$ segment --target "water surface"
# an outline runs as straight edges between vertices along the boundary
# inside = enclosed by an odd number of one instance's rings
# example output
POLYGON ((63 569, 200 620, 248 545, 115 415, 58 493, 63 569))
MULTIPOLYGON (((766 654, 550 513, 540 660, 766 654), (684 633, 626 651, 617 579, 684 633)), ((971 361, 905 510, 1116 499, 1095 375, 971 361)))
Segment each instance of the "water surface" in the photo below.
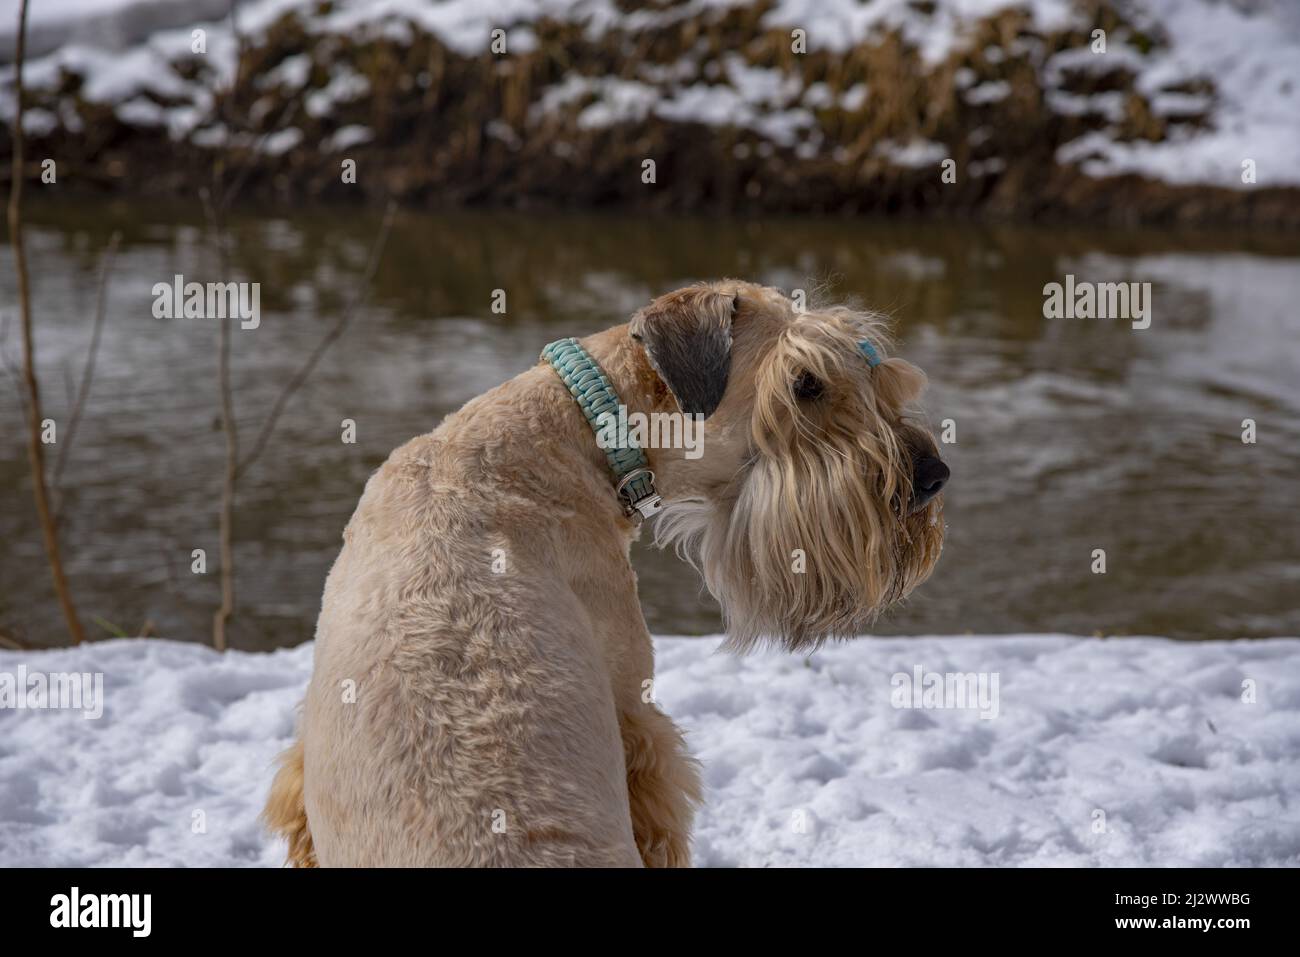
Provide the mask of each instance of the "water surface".
MULTIPOLYGON (((367 306, 293 401, 266 452, 241 483, 236 545, 239 614, 232 628, 233 645, 257 650, 295 644, 311 636, 323 581, 365 480, 392 449, 468 399, 532 365, 545 342, 617 324, 654 296, 691 280, 730 275, 792 288, 821 283, 895 316, 905 355, 930 373, 930 420, 954 420, 957 441, 942 450, 952 469, 946 551, 932 580, 879 626, 879 633, 1043 632, 1200 638, 1300 634, 1300 243, 1292 238, 804 220, 659 220, 594 216, 401 214, 367 306), (1126 321, 1043 319, 1043 286, 1068 274, 1092 281, 1151 281, 1155 300, 1151 329, 1136 331, 1126 321), (356 421, 356 444, 340 442, 341 420, 356 421), (1258 443, 1240 441, 1244 418, 1256 420, 1258 443), (506 290, 508 313, 490 311, 494 289, 506 290), (1096 548, 1106 550, 1107 574, 1090 571, 1096 548)), ((155 320, 151 287, 179 273, 197 280, 235 278, 261 282, 261 326, 233 335, 237 412, 246 448, 282 385, 345 303, 360 275, 379 217, 352 209, 242 211, 234 220, 236 277, 218 277, 197 204, 169 209, 107 201, 32 208, 29 243, 47 414, 64 423, 92 323, 99 256, 113 228, 124 231, 93 391, 65 472, 64 541, 75 592, 90 632, 151 630, 171 637, 206 641, 217 597, 217 509, 223 442, 216 425, 214 320, 155 320), (209 574, 190 573, 194 548, 207 549, 209 574)), ((38 645, 64 640, 33 515, 16 388, 0 389, 0 629, 38 645)), ((707 633, 719 629, 717 612, 689 567, 640 545, 635 554, 648 626, 656 633, 707 633)), ((13 313, 12 262, 6 245, 0 275, 3 307, 13 313)), ((3 349, 14 366, 20 346, 11 320, 3 349)))

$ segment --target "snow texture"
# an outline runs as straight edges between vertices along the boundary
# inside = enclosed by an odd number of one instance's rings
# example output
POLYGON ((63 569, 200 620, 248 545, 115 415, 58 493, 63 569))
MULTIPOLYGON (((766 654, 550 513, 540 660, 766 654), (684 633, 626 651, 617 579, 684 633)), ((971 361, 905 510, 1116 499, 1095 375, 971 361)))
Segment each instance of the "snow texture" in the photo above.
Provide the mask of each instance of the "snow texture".
POLYGON ((1165 33, 1169 45, 1140 62, 1136 88, 1151 99, 1156 112, 1172 117, 1202 104, 1195 98, 1172 89, 1201 77, 1213 82, 1217 95, 1208 129, 1156 141, 1113 141, 1106 132, 1093 132, 1061 147, 1056 158, 1061 162, 1082 162, 1084 172, 1097 177, 1133 173, 1175 184, 1209 183, 1242 189, 1255 185, 1243 181, 1243 164, 1250 160, 1255 168, 1255 183, 1261 186, 1300 185, 1300 6, 1293 0, 1244 0, 1236 4, 1206 0, 1145 0, 1137 5, 1146 20, 1165 33))
MULTIPOLYGON (((718 639, 657 638, 659 704, 682 725, 704 769, 707 796, 694 834, 697 866, 902 865, 1300 865, 1300 640, 1178 643, 1155 638, 959 637, 863 640, 827 648, 807 658, 771 652, 740 658, 718 650, 718 639), (995 718, 977 709, 896 707, 895 675, 913 676, 918 666, 927 674, 968 673, 998 674, 995 718)), ((0 673, 103 672, 105 708, 98 721, 69 710, 0 710, 0 865, 279 866, 285 850, 261 831, 257 819, 271 776, 273 757, 291 740, 297 704, 311 668, 312 645, 268 654, 216 653, 195 644, 127 638, 50 652, 0 652, 0 673)))

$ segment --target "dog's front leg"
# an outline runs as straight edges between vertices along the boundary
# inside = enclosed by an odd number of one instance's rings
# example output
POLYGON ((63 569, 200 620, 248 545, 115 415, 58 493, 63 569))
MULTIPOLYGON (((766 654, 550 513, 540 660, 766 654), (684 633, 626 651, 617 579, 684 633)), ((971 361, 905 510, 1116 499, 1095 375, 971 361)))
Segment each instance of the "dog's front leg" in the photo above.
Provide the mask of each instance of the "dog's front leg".
POLYGON ((686 867, 690 865, 690 836, 695 806, 702 798, 698 764, 687 752, 681 732, 671 720, 652 703, 645 703, 621 714, 620 723, 625 752, 631 817, 638 850, 646 867, 686 867))

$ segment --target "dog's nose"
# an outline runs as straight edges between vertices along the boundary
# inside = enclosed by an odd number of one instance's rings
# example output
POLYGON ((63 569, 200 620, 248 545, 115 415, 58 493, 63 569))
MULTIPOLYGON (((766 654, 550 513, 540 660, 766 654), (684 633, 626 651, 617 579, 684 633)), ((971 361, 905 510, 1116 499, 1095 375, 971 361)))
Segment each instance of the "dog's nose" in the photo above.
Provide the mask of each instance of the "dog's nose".
POLYGON ((950 477, 950 469, 939 458, 932 456, 923 456, 914 461, 912 505, 914 510, 922 507, 931 501, 944 487, 950 477))

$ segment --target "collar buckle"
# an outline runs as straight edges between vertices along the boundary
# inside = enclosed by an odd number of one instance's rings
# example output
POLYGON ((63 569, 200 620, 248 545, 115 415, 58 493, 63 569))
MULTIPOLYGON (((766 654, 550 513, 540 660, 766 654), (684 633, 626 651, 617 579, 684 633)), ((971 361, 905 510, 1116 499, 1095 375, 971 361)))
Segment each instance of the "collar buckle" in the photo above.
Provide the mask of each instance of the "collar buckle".
POLYGON ((663 509, 662 498, 655 485, 655 475, 649 468, 642 467, 633 470, 623 477, 616 487, 616 495, 624 504, 625 515, 634 519, 635 525, 640 525, 644 520, 653 516, 663 509))

